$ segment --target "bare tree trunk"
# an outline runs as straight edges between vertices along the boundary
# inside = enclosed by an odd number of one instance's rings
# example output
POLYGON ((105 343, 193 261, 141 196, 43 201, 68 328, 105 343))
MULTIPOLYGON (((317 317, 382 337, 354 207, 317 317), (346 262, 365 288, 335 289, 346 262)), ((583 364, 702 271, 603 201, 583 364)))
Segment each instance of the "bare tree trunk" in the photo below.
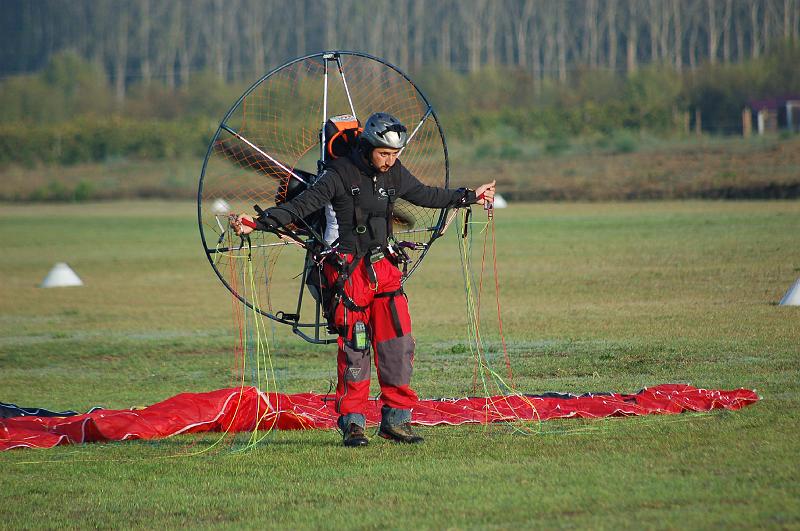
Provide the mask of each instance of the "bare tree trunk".
MULTIPOLYGON (((264 14, 263 7, 258 1, 248 5, 248 15, 245 19, 247 24, 247 40, 250 44, 249 47, 251 55, 251 66, 255 76, 260 76, 265 72, 266 66, 266 58, 265 37, 263 31, 265 25, 263 17, 264 14)), ((275 30, 280 32, 280 27, 275 30)))
POLYGON ((673 0, 672 4, 674 24, 673 26, 674 50, 674 65, 676 70, 680 72, 682 70, 683 60, 683 34, 682 15, 680 7, 680 0, 673 0))
POLYGON ((592 60, 594 41, 594 33, 596 26, 596 16, 594 16, 597 9, 596 0, 584 0, 583 4, 584 12, 580 53, 578 55, 583 63, 587 65, 592 64, 592 60))
POLYGON ((481 53, 485 47, 488 55, 488 35, 483 35, 483 20, 487 11, 487 0, 476 0, 469 7, 461 7, 461 13, 463 22, 467 29, 468 68, 470 72, 475 72, 479 70, 481 66, 481 53))
POLYGON ((726 0, 725 7, 723 15, 722 24, 723 58, 723 63, 729 63, 731 60, 731 30, 732 32, 731 22, 733 6, 733 0, 726 0))
POLYGON ((150 26, 151 21, 150 0, 139 0, 139 16, 140 14, 138 38, 139 42, 140 68, 143 83, 146 87, 151 81, 150 45, 151 31, 150 26))
POLYGON ((618 33, 616 25, 617 0, 608 0, 606 8, 606 13, 608 37, 608 46, 607 59, 606 63, 612 72, 616 72, 616 65, 618 49, 618 33))
POLYGON ((760 43, 759 28, 760 26, 758 18, 758 6, 757 2, 751 2, 751 56, 757 59, 760 55, 760 43))
POLYGON ((737 61, 742 61, 746 56, 746 52, 744 36, 745 32, 744 24, 744 20, 742 15, 740 12, 740 16, 734 17, 734 26, 736 29, 736 50, 737 52, 736 57, 737 61))
POLYGON ((597 0, 591 0, 587 8, 591 13, 590 40, 591 51, 590 58, 590 64, 595 68, 599 66, 600 46, 600 12, 598 6, 597 0))
POLYGON ((708 50, 709 60, 711 64, 715 64, 717 60, 717 54, 719 39, 717 24, 717 17, 716 0, 707 0, 708 32, 708 50))
POLYGON ((514 14, 509 10, 501 10, 499 32, 502 43, 503 51, 500 60, 501 64, 509 66, 518 64, 517 54, 515 52, 515 42, 516 34, 514 22, 514 14))
POLYGON ((157 54, 155 63, 159 69, 163 69, 167 87, 173 90, 176 85, 176 76, 175 68, 181 34, 183 33, 182 24, 183 16, 182 11, 182 4, 179 2, 167 2, 158 6, 159 13, 158 18, 161 22, 160 27, 164 35, 160 40, 163 44, 157 47, 157 54))
POLYGON ((403 68, 407 68, 409 61, 409 50, 410 36, 408 16, 409 7, 407 0, 401 2, 397 2, 394 12, 394 20, 393 25, 397 33, 397 37, 395 41, 397 53, 397 61, 403 68))
POLYGON ((548 4, 544 12, 545 16, 542 22, 542 33, 544 37, 543 64, 543 77, 553 77, 556 70, 556 22, 555 9, 552 4, 548 4))
POLYGON ((800 36, 800 2, 797 0, 792 0, 792 40, 797 41, 800 36))
POLYGON ((127 6, 117 10, 116 43, 116 47, 114 51, 115 85, 115 95, 118 105, 123 106, 126 94, 126 82, 128 51, 128 34, 130 13, 127 6))
MULTIPOLYGON (((387 46, 384 19, 385 14, 384 10, 372 10, 370 23, 367 26, 367 48, 377 55, 385 58, 387 46)), ((330 23, 325 25, 330 27, 326 29, 326 35, 331 34, 330 41, 326 40, 326 48, 330 49, 334 45, 333 40, 333 33, 335 29, 333 20, 330 16, 330 23)), ((326 0, 326 6, 329 1, 331 6, 335 5, 334 0, 326 0)))
MULTIPOLYGON (((200 12, 193 9, 193 3, 189 0, 180 0, 183 6, 182 10, 186 19, 184 37, 184 42, 179 48, 180 80, 182 87, 188 87, 190 79, 192 64, 194 60, 201 34, 204 31, 203 26, 207 19, 200 12)), ((206 67, 210 67, 210 63, 206 62, 206 67)), ((210 29, 206 34, 210 37, 210 29)), ((207 49, 211 49, 210 44, 207 49)))
POLYGON ((424 49, 425 22, 427 10, 424 0, 416 0, 412 5, 412 15, 413 19, 411 25, 413 33, 412 57, 411 61, 414 68, 418 69, 423 65, 424 49))
POLYGON ((791 36, 790 27, 790 19, 789 15, 791 7, 791 0, 783 0, 783 36, 784 40, 789 40, 791 36))
MULTIPOLYGON (((485 38, 486 44, 486 64, 493 68, 498 63, 497 51, 497 28, 498 14, 497 9, 498 3, 490 0, 484 9, 482 19, 486 21, 487 33, 485 38)), ((478 23, 481 24, 480 20, 478 23)))
POLYGON ((521 9, 519 13, 514 13, 512 20, 515 24, 515 36, 517 53, 516 60, 516 65, 522 68, 528 68, 528 54, 527 45, 529 38, 530 24, 533 8, 533 4, 532 0, 524 0, 520 5, 521 9))
POLYGON ((566 82, 567 78, 567 55, 566 30, 567 22, 566 18, 565 5, 562 1, 557 4, 556 24, 557 28, 557 34, 556 36, 558 52, 558 77, 561 82, 566 82))
POLYGON ((798 5, 798 0, 793 0, 793 17, 792 30, 793 34, 792 39, 793 41, 797 41, 800 36, 800 5, 798 5))
POLYGON ((451 48, 451 19, 446 13, 441 13, 440 18, 441 29, 440 34, 440 44, 439 48, 440 52, 441 65, 448 69, 452 67, 451 48))
POLYGON ((762 49, 766 52, 769 45, 769 41, 771 38, 770 32, 771 24, 771 20, 774 14, 774 4, 768 0, 764 4, 763 15, 762 19, 763 29, 761 33, 763 40, 763 44, 762 49))
POLYGON ((660 4, 660 0, 649 0, 647 18, 650 40, 650 62, 656 62, 658 58, 658 43, 660 27, 660 24, 658 20, 658 7, 660 4))
POLYGON ((190 79, 190 66, 191 56, 188 51, 188 47, 184 45, 178 48, 179 79, 181 87, 187 87, 190 79))
MULTIPOLYGON (((93 62, 101 67, 106 73, 109 84, 113 83, 113 72, 106 69, 106 62, 109 57, 111 51, 108 41, 110 37, 108 29, 108 22, 112 17, 110 14, 110 5, 106 2, 97 2, 88 7, 85 13, 90 23, 87 30, 92 35, 100 37, 93 40, 93 44, 87 44, 87 53, 93 62)), ((36 5, 36 4, 29 3, 25 6, 36 5)), ((36 26, 35 22, 32 26, 36 26)))
POLYGON ((212 38, 211 46, 212 62, 213 68, 219 78, 224 80, 225 76, 225 61, 223 45, 224 41, 223 27, 224 29, 225 0, 213 0, 213 10, 212 25, 210 33, 212 38))
POLYGON ((224 62, 223 69, 223 77, 226 81, 235 80, 241 80, 243 67, 241 48, 243 43, 239 28, 244 27, 244 22, 238 18, 246 12, 242 5, 242 0, 225 0, 227 9, 228 15, 224 17, 224 24, 222 32, 223 48, 222 47, 224 62))
POLYGON ((541 82, 543 77, 542 72, 543 68, 542 63, 541 51, 542 47, 540 25, 541 18, 534 15, 536 11, 533 7, 533 0, 531 1, 530 36, 530 60, 531 70, 534 81, 534 90, 537 94, 541 88, 541 82))
POLYGON ((628 7, 628 29, 626 37, 626 63, 628 75, 636 72, 638 65, 638 50, 639 28, 639 7, 638 0, 629 0, 628 7))
MULTIPOLYGON (((338 11, 334 0, 324 0, 322 5, 324 6, 324 42, 323 46, 327 50, 331 49, 334 45, 335 27, 335 21, 334 14, 338 11)), ((373 42, 376 48, 379 44, 376 38, 373 42)), ((374 33, 374 27, 373 29, 373 35, 374 33)), ((381 53, 379 50, 377 53, 381 53)))
POLYGON ((469 25, 468 38, 469 46, 468 44, 469 56, 468 68, 470 72, 475 72, 480 69, 482 44, 482 37, 480 29, 480 25, 474 23, 469 25))
POLYGON ((692 16, 692 21, 691 28, 689 34, 689 40, 688 44, 689 50, 689 64, 691 69, 695 69, 697 65, 698 37, 699 31, 699 25, 696 20, 692 16))
POLYGON ((659 7, 660 17, 660 28, 659 32, 660 36, 659 43, 659 58, 665 63, 669 62, 670 58, 669 36, 670 34, 669 29, 671 20, 671 12, 669 9, 669 5, 664 2, 662 2, 659 7))

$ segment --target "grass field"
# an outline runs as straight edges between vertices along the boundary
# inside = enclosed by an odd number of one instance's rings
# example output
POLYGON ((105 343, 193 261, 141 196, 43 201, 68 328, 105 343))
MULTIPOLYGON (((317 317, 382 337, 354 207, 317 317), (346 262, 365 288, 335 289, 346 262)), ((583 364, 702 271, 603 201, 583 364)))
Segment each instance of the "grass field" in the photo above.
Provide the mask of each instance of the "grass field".
MULTIPOLYGON (((215 443, 219 435, 0 453, 1 528, 113 527, 350 528, 753 528, 800 528, 800 413, 800 308, 775 304, 800 273, 800 202, 694 202, 672 203, 516 204, 497 212, 496 224, 503 318, 519 388, 527 392, 634 391, 656 383, 685 382, 705 388, 755 388, 764 400, 741 411, 588 421, 553 421, 532 426, 533 436, 516 435, 502 427, 444 427, 419 429, 427 441, 420 447, 397 446, 376 438, 369 447, 355 451, 342 448, 333 431, 272 433, 256 450, 235 453, 235 440, 196 456, 187 455, 215 443)), ((0 273, 0 401, 55 409, 122 408, 152 403, 183 391, 207 391, 232 384, 234 328, 231 300, 203 256, 191 202, 134 202, 97 204, 0 206, 0 228, 5 248, 0 273), (68 261, 87 286, 45 290, 36 287, 56 261, 68 261)), ((458 396, 471 392, 471 363, 465 351, 466 313, 454 234, 439 242, 408 286, 417 340, 415 385, 422 396, 458 396)), ((283 391, 326 391, 335 364, 331 348, 306 345, 281 328, 275 330, 275 355, 283 391)), ((498 340, 490 304, 483 318, 489 340, 498 340)))

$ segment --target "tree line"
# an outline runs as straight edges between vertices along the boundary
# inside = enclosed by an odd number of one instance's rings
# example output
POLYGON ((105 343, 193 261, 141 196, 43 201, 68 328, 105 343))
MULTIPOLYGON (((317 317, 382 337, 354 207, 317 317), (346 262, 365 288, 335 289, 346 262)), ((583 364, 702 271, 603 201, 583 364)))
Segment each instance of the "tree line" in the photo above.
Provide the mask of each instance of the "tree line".
POLYGON ((566 81, 572 73, 586 67, 631 75, 646 64, 666 65, 679 72, 706 63, 736 63, 761 57, 775 41, 800 41, 800 0, 369 0, 296 0, 292 2, 264 0, 3 0, 0 23, 0 70, 4 77, 40 70, 55 53, 70 50, 94 64, 107 78, 118 102, 125 100, 132 85, 160 83, 171 89, 188 86, 199 72, 209 71, 225 82, 251 81, 289 59, 325 49, 357 49, 384 58, 411 72, 433 66, 465 73, 496 67, 512 67, 528 73, 537 89, 547 80, 566 81))

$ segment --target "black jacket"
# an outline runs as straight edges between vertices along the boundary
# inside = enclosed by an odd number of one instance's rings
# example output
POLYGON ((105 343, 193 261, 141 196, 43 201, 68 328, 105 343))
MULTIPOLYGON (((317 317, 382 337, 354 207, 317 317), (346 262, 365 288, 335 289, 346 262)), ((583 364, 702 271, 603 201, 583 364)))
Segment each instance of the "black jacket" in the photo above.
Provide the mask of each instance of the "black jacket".
POLYGON ((349 157, 341 157, 330 162, 314 184, 291 201, 265 211, 266 219, 258 219, 259 228, 264 229, 268 225, 286 226, 295 219, 291 213, 303 218, 321 209, 328 203, 332 204, 339 227, 339 252, 352 253, 357 252, 356 237, 362 252, 377 245, 384 246, 387 242, 387 218, 389 197, 393 194, 415 205, 432 208, 458 207, 476 203, 475 191, 463 189, 454 190, 424 185, 402 165, 399 159, 386 173, 380 173, 368 164, 359 151, 354 150, 349 157), (362 234, 356 234, 356 204, 353 191, 357 187, 358 204, 362 214, 361 222, 368 230, 362 234))

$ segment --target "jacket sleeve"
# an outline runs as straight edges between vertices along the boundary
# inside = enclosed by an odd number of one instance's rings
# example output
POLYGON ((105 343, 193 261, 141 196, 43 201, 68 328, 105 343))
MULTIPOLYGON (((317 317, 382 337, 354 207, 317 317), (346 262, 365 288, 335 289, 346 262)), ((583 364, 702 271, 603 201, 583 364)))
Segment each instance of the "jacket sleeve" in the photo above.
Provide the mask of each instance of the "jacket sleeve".
POLYGON ((400 197, 418 206, 433 208, 459 207, 466 206, 476 203, 477 199, 474 191, 464 188, 454 189, 456 190, 437 187, 427 186, 422 183, 404 167, 400 167, 401 177, 400 197))
POLYGON ((257 220, 257 228, 264 230, 268 228, 280 227, 291 223, 297 218, 304 218, 328 204, 336 194, 337 183, 341 180, 333 169, 326 169, 320 176, 317 181, 295 198, 280 205, 265 210, 264 215, 257 220))

